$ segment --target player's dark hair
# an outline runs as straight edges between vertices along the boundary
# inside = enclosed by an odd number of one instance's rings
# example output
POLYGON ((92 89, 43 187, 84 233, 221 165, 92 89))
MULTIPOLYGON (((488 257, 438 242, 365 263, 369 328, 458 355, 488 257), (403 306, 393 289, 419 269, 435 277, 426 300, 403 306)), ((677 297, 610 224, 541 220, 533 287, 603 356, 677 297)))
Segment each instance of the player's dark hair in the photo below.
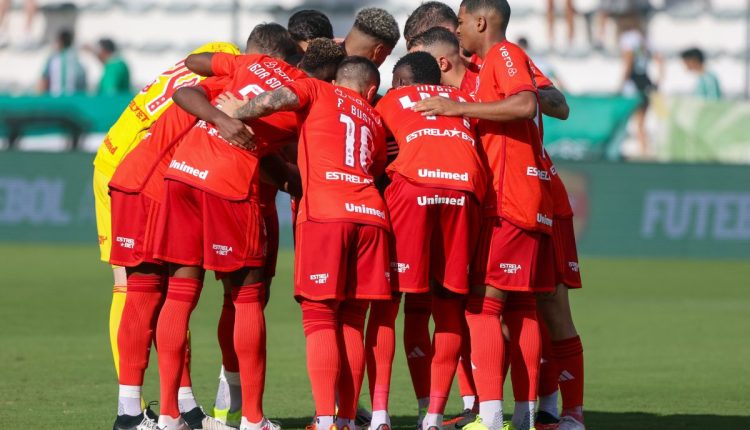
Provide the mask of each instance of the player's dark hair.
POLYGON ((58 41, 64 50, 72 46, 74 38, 74 34, 72 30, 67 28, 59 31, 57 38, 58 41))
POLYGON ((703 51, 697 47, 693 47, 681 52, 681 58, 684 60, 694 60, 703 65, 705 61, 705 55, 703 51))
POLYGON ((101 49, 106 52, 110 53, 114 53, 117 49, 116 45, 112 39, 107 38, 103 38, 98 41, 98 44, 101 49))
POLYGON ((415 84, 424 84, 439 85, 441 81, 441 72, 438 64, 435 58, 427 52, 421 51, 417 51, 406 55, 399 59, 393 70, 394 75, 397 69, 408 67, 413 77, 415 84))
POLYGON ((328 17, 320 11, 307 9, 309 10, 301 10, 295 13, 289 18, 287 28, 293 39, 298 42, 303 41, 307 41, 318 38, 325 38, 334 39, 332 25, 328 17))
POLYGON ((419 46, 430 47, 439 44, 446 44, 458 49, 459 47, 459 41, 455 34, 449 30, 443 27, 433 27, 415 37, 416 38, 411 39, 407 45, 408 49, 411 49, 415 46, 419 46))
POLYGON ((358 30, 378 40, 390 48, 394 48, 400 37, 400 33, 397 21, 390 13, 383 9, 379 8, 364 8, 357 13, 353 27, 358 30))
POLYGON ((429 1, 422 4, 413 11, 407 19, 404 29, 404 37, 409 45, 412 39, 431 28, 440 26, 447 23, 455 27, 458 27, 458 19, 453 9, 444 3, 436 1, 429 1))
POLYGON ((336 81, 343 82, 358 82, 365 86, 372 84, 379 88, 380 84, 380 75, 377 67, 372 61, 367 58, 359 56, 348 56, 339 65, 336 75, 336 81))
POLYGON ((517 45, 523 49, 528 51, 530 46, 529 43, 528 39, 525 37, 520 37, 518 40, 517 45))
POLYGON ((254 46, 260 53, 277 58, 284 59, 288 58, 298 53, 299 47, 285 28, 279 24, 275 23, 263 23, 256 26, 252 31, 247 42, 248 46, 254 46))
POLYGON ((511 16, 511 9, 507 0, 463 0, 461 5, 468 13, 473 13, 479 10, 488 9, 497 13, 502 19, 503 30, 506 30, 511 16))
POLYGON ((343 47, 329 38, 318 38, 310 41, 308 47, 299 64, 299 68, 311 76, 324 81, 331 81, 335 76, 340 63, 346 58, 346 53, 343 47))

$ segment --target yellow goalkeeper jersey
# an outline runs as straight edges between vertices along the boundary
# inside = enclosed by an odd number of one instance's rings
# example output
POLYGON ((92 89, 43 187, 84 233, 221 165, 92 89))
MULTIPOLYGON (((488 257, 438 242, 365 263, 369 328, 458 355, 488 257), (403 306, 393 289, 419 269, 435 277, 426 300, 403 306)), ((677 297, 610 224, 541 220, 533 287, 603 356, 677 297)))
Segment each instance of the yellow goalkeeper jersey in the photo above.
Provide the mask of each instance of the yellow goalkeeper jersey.
MULTIPOLYGON (((109 130, 97 152, 94 162, 95 168, 110 178, 121 161, 142 139, 149 128, 172 103, 172 95, 178 88, 197 84, 203 77, 193 73, 185 66, 184 59, 165 71, 152 82, 142 89, 130 102, 119 118, 109 130)), ((223 42, 213 42, 202 46, 191 53, 214 52, 223 52, 237 55, 241 52, 234 44, 223 42)))

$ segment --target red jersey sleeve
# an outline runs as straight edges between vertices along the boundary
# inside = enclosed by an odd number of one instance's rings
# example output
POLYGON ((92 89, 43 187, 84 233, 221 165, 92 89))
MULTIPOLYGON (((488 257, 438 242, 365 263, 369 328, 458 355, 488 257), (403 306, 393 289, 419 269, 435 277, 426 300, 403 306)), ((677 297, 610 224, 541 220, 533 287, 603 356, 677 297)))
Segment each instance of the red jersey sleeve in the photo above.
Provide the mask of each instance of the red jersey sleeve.
POLYGON ((290 83, 287 87, 298 97, 300 108, 307 107, 317 96, 319 87, 317 79, 303 79, 290 83))
POLYGON ((499 92, 508 97, 524 91, 529 91, 536 92, 536 88, 531 72, 530 60, 523 50, 514 44, 505 42, 495 46, 496 53, 497 57, 492 62, 494 80, 499 92))
POLYGON ((225 53, 217 52, 212 55, 211 66, 212 72, 214 76, 232 76, 241 63, 241 56, 225 53))
POLYGON ((544 88, 554 86, 553 82, 545 75, 541 71, 529 57, 529 63, 532 69, 533 73, 534 80, 536 84, 537 88, 544 88))
POLYGON ((200 87, 204 90, 208 99, 212 100, 222 93, 227 86, 231 81, 231 76, 216 76, 214 77, 209 77, 201 81, 198 85, 200 87))

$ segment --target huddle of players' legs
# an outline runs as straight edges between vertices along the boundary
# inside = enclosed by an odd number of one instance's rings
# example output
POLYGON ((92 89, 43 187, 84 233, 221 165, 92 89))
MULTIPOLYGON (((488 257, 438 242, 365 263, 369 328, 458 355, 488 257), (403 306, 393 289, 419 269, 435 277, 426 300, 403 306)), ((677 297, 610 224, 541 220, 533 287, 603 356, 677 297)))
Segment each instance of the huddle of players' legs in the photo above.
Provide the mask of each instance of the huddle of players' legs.
POLYGON ((374 430, 389 430, 388 402, 395 345, 395 320, 404 295, 404 344, 419 411, 418 427, 425 430, 454 426, 472 430, 583 429, 583 351, 569 312, 568 289, 580 287, 571 208, 563 185, 542 145, 542 113, 566 119, 566 101, 523 51, 504 37, 511 13, 506 0, 464 0, 457 14, 441 2, 424 3, 409 17, 404 32, 410 52, 396 63, 391 90, 377 101, 378 69, 401 37, 395 19, 383 9, 367 8, 358 13, 353 27, 342 43, 334 42, 330 21, 318 11, 300 11, 289 19, 288 30, 277 24, 262 24, 253 29, 243 56, 224 44, 207 44, 143 89, 110 132, 94 163, 98 218, 110 213, 103 185, 108 172, 112 231, 100 220, 100 240, 112 237, 110 263, 125 268, 126 286, 118 266, 112 312, 113 346, 120 385, 116 429, 279 429, 263 413, 266 355, 264 307, 268 302, 278 246, 278 220, 274 203, 278 188, 292 195, 295 220, 295 299, 300 303, 315 413, 312 429, 355 429, 360 389, 367 371, 372 411, 369 426, 374 430), (218 330, 223 365, 212 418, 204 413, 193 396, 190 379, 189 318, 199 299, 206 270, 213 270, 226 289, 218 330), (160 416, 142 406, 141 391, 151 343, 157 347, 160 379, 160 416), (457 372, 465 411, 460 416, 443 420, 452 380, 457 372), (503 382, 510 369, 516 407, 511 422, 503 422, 503 382), (139 113, 140 127, 123 128, 132 112, 139 113), (114 169, 100 169, 109 152, 114 169), (558 386, 564 402, 561 415, 557 409, 558 386), (431 339, 429 317, 436 325, 431 339))

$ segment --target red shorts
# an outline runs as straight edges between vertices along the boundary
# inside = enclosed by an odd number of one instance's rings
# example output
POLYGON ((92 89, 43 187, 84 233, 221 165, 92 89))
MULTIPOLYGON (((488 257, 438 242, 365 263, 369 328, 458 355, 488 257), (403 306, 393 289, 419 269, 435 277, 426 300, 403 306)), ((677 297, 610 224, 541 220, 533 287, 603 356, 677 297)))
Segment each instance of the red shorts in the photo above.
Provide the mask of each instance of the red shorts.
POLYGON ((477 253, 473 263, 471 280, 473 285, 488 285, 501 290, 527 292, 549 292, 555 289, 555 271, 553 246, 551 237, 542 233, 524 230, 500 218, 485 218, 482 226, 477 253))
POLYGON ((275 277, 279 246, 279 220, 278 215, 275 211, 272 215, 268 215, 263 217, 267 233, 267 252, 264 269, 264 278, 269 279, 275 277))
POLYGON ((389 232, 379 227, 349 222, 323 222, 305 221, 296 225, 295 266, 295 297, 318 301, 333 299, 341 301, 348 299, 391 299, 391 292, 389 262, 389 232))
POLYGON ((553 233, 552 237, 554 249, 556 276, 556 283, 565 285, 569 288, 577 289, 582 287, 574 229, 573 218, 555 218, 553 226, 553 233))
POLYGON ((415 185, 400 176, 396 176, 393 182, 387 189, 385 196, 391 219, 394 239, 391 268, 394 285, 399 291, 409 293, 426 293, 430 291, 430 279, 435 280, 449 290, 461 294, 466 294, 469 290, 469 276, 468 272, 477 243, 480 222, 479 205, 471 193, 461 191, 415 185))
POLYGON ((159 204, 142 193, 128 193, 117 190, 110 189, 112 215, 111 213, 113 242, 109 262, 114 265, 129 267, 135 267, 143 263, 161 263, 153 258, 155 241, 154 240, 159 212, 159 204))
POLYGON ((257 202, 253 201, 231 201, 223 199, 178 181, 165 180, 165 195, 159 217, 155 257, 164 261, 187 266, 201 266, 205 269, 220 272, 231 272, 247 267, 260 268, 264 265, 266 249, 266 232, 257 202))

